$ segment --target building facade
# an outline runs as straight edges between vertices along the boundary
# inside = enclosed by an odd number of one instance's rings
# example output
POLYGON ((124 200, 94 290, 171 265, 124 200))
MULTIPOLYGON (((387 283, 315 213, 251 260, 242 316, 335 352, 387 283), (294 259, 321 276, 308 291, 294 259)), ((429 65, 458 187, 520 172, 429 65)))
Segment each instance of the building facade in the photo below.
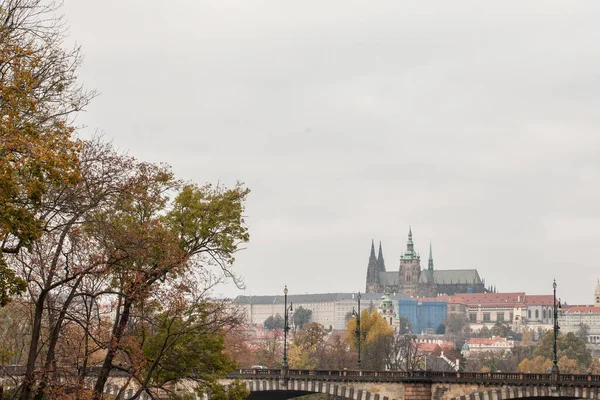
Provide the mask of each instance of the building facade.
MULTIPOLYGON (((313 311, 311 321, 323 325, 325 329, 339 330, 345 330, 348 316, 358 308, 358 300, 355 293, 325 293, 321 294, 287 295, 288 307, 292 302, 294 311, 300 307, 313 311)), ((232 302, 245 313, 247 323, 255 325, 262 325, 269 316, 284 315, 284 295, 274 295, 272 296, 238 296, 232 302)), ((399 294, 394 295, 379 293, 363 293, 361 297, 361 311, 370 308, 376 309, 381 303, 382 299, 386 296, 394 302, 407 297, 399 294)), ((396 313, 391 308, 391 315, 386 314, 387 318, 396 313)))
POLYGON ((442 293, 451 295, 457 293, 481 293, 486 292, 485 283, 480 277, 476 269, 442 270, 434 270, 434 263, 430 244, 428 265, 426 269, 421 269, 421 261, 419 253, 415 250, 411 228, 409 228, 408 239, 405 252, 400 256, 399 271, 386 271, 381 244, 379 246, 379 253, 376 257, 373 241, 367 269, 366 293, 381 292, 400 293, 410 297, 433 297, 442 293))
MULTIPOLYGON (((398 310, 397 314, 399 318, 402 317, 408 320, 411 334, 434 334, 445 321, 447 316, 447 303, 443 301, 420 301, 417 299, 403 299, 398 301, 398 310)), ((400 331, 400 333, 409 333, 400 331)))

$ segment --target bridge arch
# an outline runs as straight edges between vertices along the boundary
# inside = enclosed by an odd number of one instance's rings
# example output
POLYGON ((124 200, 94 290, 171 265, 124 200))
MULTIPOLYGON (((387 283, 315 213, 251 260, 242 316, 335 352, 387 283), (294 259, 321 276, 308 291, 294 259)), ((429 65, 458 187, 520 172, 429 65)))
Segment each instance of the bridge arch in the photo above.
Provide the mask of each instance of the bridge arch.
POLYGON ((265 380, 254 380, 246 381, 246 389, 251 393, 249 399, 257 398, 272 399, 282 399, 290 397, 280 397, 277 395, 294 396, 299 396, 311 394, 330 394, 342 399, 355 400, 365 399, 376 400, 393 400, 385 396, 383 396, 378 393, 373 393, 363 389, 358 389, 350 386, 343 382, 318 381, 310 380, 287 379, 287 386, 284 380, 263 379, 265 380))
POLYGON ((474 400, 503 400, 524 399, 539 400, 556 398, 573 400, 588 399, 595 399, 599 398, 599 392, 597 387, 564 386, 558 387, 547 385, 549 386, 505 386, 501 388, 491 388, 487 390, 475 391, 450 398, 449 400, 463 400, 467 399, 474 400))

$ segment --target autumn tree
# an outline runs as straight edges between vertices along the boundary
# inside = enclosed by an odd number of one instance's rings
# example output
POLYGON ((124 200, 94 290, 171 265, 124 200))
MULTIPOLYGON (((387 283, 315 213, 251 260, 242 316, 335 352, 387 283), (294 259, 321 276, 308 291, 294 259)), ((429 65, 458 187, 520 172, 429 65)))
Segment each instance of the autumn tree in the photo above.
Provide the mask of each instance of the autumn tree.
MULTIPOLYGON (((590 365, 592 358, 590 350, 586 348, 585 342, 570 331, 570 333, 558 335, 557 340, 557 351, 558 359, 562 359, 563 356, 576 361, 578 366, 584 370, 590 365)), ((554 335, 552 331, 548 331, 538 342, 535 347, 534 354, 536 356, 542 356, 550 360, 553 360, 553 345, 554 335)))
POLYGON ((36 0, 11 0, 0 3, 0 153, 0 204, 0 304, 5 305, 14 294, 24 291, 26 284, 6 264, 4 255, 18 253, 21 248, 29 246, 44 234, 47 216, 52 215, 45 197, 51 187, 77 183, 80 178, 78 156, 81 144, 73 135, 74 130, 72 123, 74 115, 88 104, 95 93, 85 91, 77 81, 76 74, 81 61, 79 48, 65 49, 63 43, 67 30, 57 12, 57 5, 36 0))
MULTIPOLYGON (((362 310, 360 321, 361 359, 363 369, 382 370, 385 368, 386 360, 388 356, 394 335, 391 327, 375 309, 370 310, 362 310)), ((356 352, 358 348, 358 342, 355 334, 358 321, 354 318, 347 321, 346 340, 356 352)))
POLYGON ((153 291, 169 278, 208 268, 216 268, 226 277, 242 284, 230 269, 239 246, 249 238, 243 217, 244 202, 249 190, 238 185, 231 189, 209 186, 181 185, 166 166, 139 163, 134 166, 134 176, 128 181, 127 189, 113 210, 98 212, 93 226, 95 238, 103 245, 105 262, 110 266, 113 279, 113 288, 118 294, 118 311, 104 361, 94 388, 94 399, 100 398, 107 380, 133 312, 147 300, 153 291), (169 194, 177 192, 173 201, 169 203, 169 194))
POLYGON ((208 301, 200 297, 190 302, 181 292, 181 288, 176 288, 177 294, 170 290, 169 307, 157 310, 138 322, 135 330, 137 334, 122 348, 127 357, 126 369, 130 372, 137 385, 138 389, 134 397, 144 392, 154 396, 170 392, 169 387, 185 379, 194 382, 199 393, 205 393, 214 389, 219 379, 235 368, 235 362, 224 354, 225 337, 228 330, 235 329, 241 322, 239 315, 224 302, 208 301))
POLYGON ((80 155, 80 180, 73 185, 69 184, 49 188, 46 193, 49 214, 44 217, 46 233, 30 245, 11 257, 9 264, 22 280, 26 282, 30 301, 33 307, 31 335, 29 345, 25 377, 21 390, 21 399, 29 399, 32 395, 31 387, 37 379, 34 373, 40 358, 40 345, 42 338, 46 336, 44 352, 45 358, 38 392, 43 392, 48 378, 55 366, 55 354, 65 317, 72 312, 71 305, 74 300, 81 298, 80 285, 87 275, 106 273, 105 265, 99 255, 98 247, 86 231, 85 227, 92 219, 93 214, 98 208, 109 209, 111 203, 115 198, 119 198, 129 172, 129 159, 121 156, 109 145, 101 143, 100 138, 95 138, 84 143, 80 155), (44 326, 48 327, 47 332, 42 331, 44 326))
POLYGON ((397 333, 394 335, 387 358, 387 368, 391 370, 400 370, 404 371, 423 370, 425 367, 425 356, 419 349, 415 335, 397 333))
POLYGON ((526 358, 521 361, 518 365, 517 370, 518 372, 533 373, 547 373, 552 366, 552 361, 546 357, 538 355, 532 359, 526 358))
POLYGON ((312 322, 306 325, 294 333, 292 344, 289 353, 290 364, 292 368, 307 369, 312 369, 316 368, 320 360, 325 355, 328 332, 321 324, 312 322))

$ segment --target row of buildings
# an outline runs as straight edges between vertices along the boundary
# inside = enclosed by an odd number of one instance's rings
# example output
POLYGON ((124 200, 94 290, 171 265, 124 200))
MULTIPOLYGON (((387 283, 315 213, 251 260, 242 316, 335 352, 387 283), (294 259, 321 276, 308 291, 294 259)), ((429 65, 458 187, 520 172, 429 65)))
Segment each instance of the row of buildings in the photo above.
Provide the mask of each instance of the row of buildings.
MULTIPOLYGON (((401 294, 400 293, 366 293, 361 295, 361 308, 377 309, 387 322, 399 332, 406 328, 400 326, 400 316, 409 320, 411 333, 436 333, 449 315, 457 315, 466 318, 471 332, 477 332, 485 326, 490 329, 497 323, 507 324, 514 332, 546 330, 552 329, 554 299, 552 295, 529 295, 524 292, 504 293, 461 293, 433 297, 411 298, 401 294)), ((318 294, 288 295, 288 302, 293 302, 295 308, 301 307, 312 310, 312 320, 332 330, 344 330, 348 319, 354 309, 358 308, 358 299, 354 293, 327 293, 318 294)), ((573 305, 563 304, 559 314, 559 323, 562 333, 586 331, 589 343, 600 343, 600 282, 595 289, 593 305, 573 305)), ((233 301, 244 310, 249 323, 262 325, 269 316, 283 315, 284 307, 284 296, 239 296, 233 301)))
MULTIPOLYGON (((485 326, 490 328, 499 323, 509 325, 515 332, 553 329, 554 295, 530 295, 523 292, 497 293, 494 286, 487 286, 476 269, 439 270, 434 267, 433 252, 430 244, 427 268, 421 269, 420 254, 415 250, 412 231, 410 226, 405 250, 400 257, 398 271, 386 271, 381 242, 377 256, 372 242, 367 268, 366 281, 366 293, 362 294, 362 308, 375 308, 399 333, 406 329, 398 324, 402 317, 408 319, 411 331, 415 333, 435 333, 450 315, 458 315, 467 318, 470 331, 477 332, 485 326)), ((355 293, 326 293, 320 294, 288 295, 288 299, 294 306, 312 310, 312 320, 334 330, 345 330, 348 316, 359 306, 355 293)), ((558 318, 563 333, 585 331, 590 343, 600 343, 600 281, 595 289, 593 305, 563 305, 558 318)), ((284 313, 284 296, 238 296, 234 301, 245 310, 249 323, 261 324, 270 316, 284 313)))

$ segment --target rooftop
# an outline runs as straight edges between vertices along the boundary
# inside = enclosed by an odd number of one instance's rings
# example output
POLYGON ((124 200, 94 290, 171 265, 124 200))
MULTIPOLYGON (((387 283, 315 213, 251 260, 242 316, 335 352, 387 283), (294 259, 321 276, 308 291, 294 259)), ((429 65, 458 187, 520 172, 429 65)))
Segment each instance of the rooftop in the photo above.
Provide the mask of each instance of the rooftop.
MULTIPOLYGON (((299 303, 321 303, 347 301, 357 301, 356 293, 326 293, 304 294, 288 294, 287 298, 288 302, 299 303)), ((267 295, 251 296, 239 295, 232 301, 237 304, 284 304, 284 295, 267 295)), ((385 293, 361 293, 361 302, 368 302, 373 301, 377 306, 385 293)), ((391 300, 409 299, 407 296, 400 294, 388 294, 391 300)))

